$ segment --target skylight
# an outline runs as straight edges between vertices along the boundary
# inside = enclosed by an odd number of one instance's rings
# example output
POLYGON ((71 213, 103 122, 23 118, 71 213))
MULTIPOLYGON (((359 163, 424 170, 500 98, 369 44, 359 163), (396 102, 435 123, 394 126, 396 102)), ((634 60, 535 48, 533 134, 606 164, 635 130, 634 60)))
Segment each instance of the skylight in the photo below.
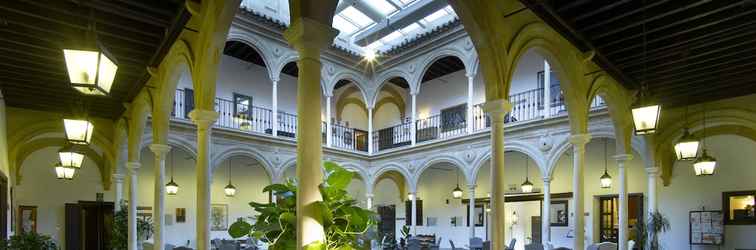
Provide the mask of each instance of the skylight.
POLYGON ((431 14, 424 18, 422 19, 425 21, 429 23, 434 21, 445 16, 449 14, 445 9, 441 9, 431 14))
POLYGON ((339 15, 335 15, 333 20, 333 24, 332 26, 341 32, 346 35, 349 35, 353 33, 359 29, 360 28, 356 26, 339 15))
POLYGON ((407 27, 401 29, 402 33, 407 34, 409 34, 418 29, 422 28, 419 24, 415 23, 411 23, 413 24, 407 26, 407 27))
POLYGON ((400 0, 401 3, 405 5, 409 4, 415 1, 416 0, 400 0))
POLYGON ((382 15, 387 16, 397 10, 393 5, 389 3, 385 0, 370 0, 368 1, 364 1, 364 2, 375 10, 381 13, 382 15))
POLYGON ((361 28, 365 27, 374 23, 372 19, 371 19, 363 13, 358 10, 352 6, 350 6, 346 8, 338 15, 341 15, 346 19, 350 21, 361 28))
POLYGON ((391 33, 382 38, 381 41, 384 43, 390 43, 397 39, 401 38, 402 36, 402 35, 399 31, 395 31, 391 33))

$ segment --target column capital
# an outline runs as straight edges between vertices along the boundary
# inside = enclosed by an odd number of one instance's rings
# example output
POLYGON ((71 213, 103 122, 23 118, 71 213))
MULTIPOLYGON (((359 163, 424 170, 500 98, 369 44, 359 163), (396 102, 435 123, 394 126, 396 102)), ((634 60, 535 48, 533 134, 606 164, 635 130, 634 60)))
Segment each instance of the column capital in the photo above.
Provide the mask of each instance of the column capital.
POLYGON ((149 145, 150 150, 156 155, 161 156, 163 156, 169 152, 171 152, 170 151, 172 147, 168 145, 162 144, 153 144, 149 145))
POLYGON ((474 192, 477 186, 476 184, 467 184, 468 191, 470 192, 474 192))
POLYGON ((542 180, 544 184, 545 185, 549 183, 550 183, 550 181, 554 178, 550 177, 542 177, 542 180))
POLYGON ((366 193, 365 196, 370 199, 371 198, 372 198, 375 196, 371 193, 366 193))
POLYGON ((591 135, 587 133, 582 133, 584 134, 576 134, 570 135, 569 140, 570 143, 574 146, 584 147, 590 141, 592 137, 591 135))
POLYGON ((310 59, 320 60, 319 55, 320 51, 328 46, 332 43, 334 38, 338 35, 338 31, 330 26, 309 18, 303 17, 292 19, 289 28, 284 31, 283 35, 286 40, 299 52, 300 60, 309 58, 310 59))
POLYGON ((205 127, 205 128, 210 126, 218 119, 219 115, 216 111, 206 110, 194 109, 189 113, 189 117, 193 120, 192 121, 199 126, 205 127))
POLYGON ((279 83, 277 82, 281 79, 278 77, 272 76, 270 80, 271 80, 273 85, 275 86, 279 83))
POLYGON ((623 163, 631 160, 635 157, 631 154, 617 154, 612 157, 619 163, 623 163))
POLYGON ((498 100, 493 100, 485 102, 482 107, 485 112, 491 116, 492 122, 498 122, 503 123, 505 119, 507 113, 510 112, 513 106, 508 100, 504 99, 496 99, 498 100))
POLYGON ((126 175, 120 174, 112 174, 112 178, 115 183, 118 184, 122 184, 124 182, 125 176, 126 175))
POLYGON ((130 174, 132 175, 136 174, 138 170, 141 166, 141 163, 137 162, 127 162, 126 165, 126 167, 130 174))
POLYGON ((474 78, 476 75, 476 73, 474 72, 466 72, 465 76, 468 78, 474 78))
POLYGON ((651 177, 655 177, 659 175, 659 168, 657 167, 652 167, 648 168, 645 168, 645 173, 646 171, 647 176, 651 177))

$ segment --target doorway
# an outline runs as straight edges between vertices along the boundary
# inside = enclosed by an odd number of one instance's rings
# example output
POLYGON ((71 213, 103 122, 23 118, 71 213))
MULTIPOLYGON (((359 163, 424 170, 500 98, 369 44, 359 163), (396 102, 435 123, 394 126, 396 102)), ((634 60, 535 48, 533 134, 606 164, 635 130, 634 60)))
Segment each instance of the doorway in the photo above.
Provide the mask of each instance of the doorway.
MULTIPOLYGON (((598 218, 599 222, 599 242, 618 242, 619 220, 619 200, 618 195, 597 196, 599 208, 598 218)), ((643 194, 629 194, 628 199, 628 220, 629 232, 633 231, 638 221, 644 219, 643 200, 643 194)), ((630 233, 629 235, 629 240, 633 240, 637 239, 637 235, 630 233)))
POLYGON ((66 249, 79 249, 83 250, 110 249, 110 240, 112 235, 114 208, 114 202, 79 201, 78 203, 69 203, 65 204, 65 219, 66 225, 65 238, 66 249))

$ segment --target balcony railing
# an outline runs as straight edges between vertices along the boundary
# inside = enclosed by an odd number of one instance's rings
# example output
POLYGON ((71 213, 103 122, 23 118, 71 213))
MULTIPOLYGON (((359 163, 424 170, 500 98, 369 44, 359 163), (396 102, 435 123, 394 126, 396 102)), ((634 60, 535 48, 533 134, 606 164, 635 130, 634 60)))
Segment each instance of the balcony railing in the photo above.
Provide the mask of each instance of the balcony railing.
MULTIPOLYGON (((410 145, 412 141, 412 129, 415 129, 415 138, 417 143, 449 138, 467 134, 467 122, 466 111, 462 118, 458 112, 447 116, 439 114, 414 121, 406 120, 399 124, 386 128, 376 130, 373 134, 373 151, 377 152, 410 145)), ((222 128, 228 128, 246 132, 273 135, 273 111, 267 108, 247 105, 216 97, 215 104, 215 109, 219 114, 219 118, 215 125, 222 128)), ((544 88, 535 89, 511 95, 509 99, 513 106, 512 111, 505 118, 505 123, 510 123, 537 120, 549 116, 557 116, 566 115, 566 107, 562 90, 556 85, 551 85, 550 90, 550 107, 546 108, 544 88)), ((331 147, 368 153, 368 132, 343 125, 337 122, 331 125, 331 147)), ((188 114, 193 108, 192 90, 177 89, 172 113, 172 117, 180 119, 188 119, 188 114)), ((277 115, 278 131, 276 136, 292 138, 296 138, 297 124, 297 115, 278 110, 277 115)), ((472 127, 474 133, 491 127, 491 121, 482 108, 482 103, 472 106, 472 127)), ((605 101, 598 95, 590 104, 591 111, 600 109, 605 106, 605 101)), ((324 122, 321 130, 324 145, 327 141, 326 123, 324 122)))

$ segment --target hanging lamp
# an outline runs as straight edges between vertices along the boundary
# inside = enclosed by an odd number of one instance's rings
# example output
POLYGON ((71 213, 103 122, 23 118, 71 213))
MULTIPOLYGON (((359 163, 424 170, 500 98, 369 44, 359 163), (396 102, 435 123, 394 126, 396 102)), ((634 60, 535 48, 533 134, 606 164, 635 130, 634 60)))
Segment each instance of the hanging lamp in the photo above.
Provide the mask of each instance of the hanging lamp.
POLYGON ((89 27, 81 44, 75 48, 69 48, 63 49, 63 53, 71 87, 84 94, 91 95, 108 95, 112 86, 118 68, 117 63, 114 57, 99 41, 97 37, 96 21, 94 21, 93 14, 91 10, 88 22, 93 22, 89 27))
POLYGON ((228 186, 227 184, 224 188, 224 192, 226 196, 227 197, 231 197, 235 196, 236 192, 237 191, 235 186, 231 184, 231 160, 229 157, 228 164, 228 181, 229 179, 228 186))
POLYGON ((72 180, 75 174, 75 168, 71 167, 65 167, 59 162, 55 164, 55 170, 57 179, 66 180, 72 180))
POLYGON ((601 188, 611 188, 612 183, 612 179, 607 170, 608 168, 608 149, 607 151, 608 145, 608 139, 605 139, 604 144, 604 165, 605 169, 604 173, 600 178, 600 184, 601 188))
POLYGON ((452 193, 452 197, 455 199, 461 199, 463 192, 459 186, 459 172, 458 170, 456 171, 457 177, 457 184, 455 188, 453 189, 452 193))
POLYGON ((92 136, 94 126, 89 120, 83 119, 63 119, 65 134, 68 141, 69 142, 74 144, 87 145, 90 143, 92 136))
POLYGON ((172 149, 169 153, 171 168, 171 178, 170 182, 166 184, 165 188, 165 192, 169 195, 176 195, 179 189, 179 187, 175 181, 174 180, 174 164, 173 162, 172 149))
POLYGON ((675 144, 674 149, 678 160, 695 160, 697 155, 698 150, 699 142, 696 138, 691 135, 687 126, 688 119, 687 121, 688 108, 686 106, 685 113, 685 123, 686 125, 684 129, 683 134, 679 141, 675 144))
POLYGON ((713 175, 716 167, 717 161, 714 157, 709 155, 707 151, 705 142, 706 134, 706 110, 704 106, 703 117, 703 128, 702 149, 702 153, 693 163, 695 175, 698 176, 702 176, 713 175))
POLYGON ((529 181, 528 177, 528 173, 529 163, 528 165, 529 160, 528 160, 527 156, 525 156, 526 174, 525 173, 526 180, 521 185, 521 189, 523 193, 531 193, 533 190, 533 184, 529 181))
POLYGON ((72 168, 77 168, 75 169, 81 168, 84 157, 84 155, 78 147, 70 144, 65 146, 58 151, 59 157, 60 162, 63 167, 72 168))
POLYGON ((645 97, 645 93, 647 92, 646 79, 646 60, 647 42, 646 35, 645 14, 644 10, 642 19, 644 20, 643 27, 643 77, 641 85, 639 101, 632 107, 632 113, 635 135, 641 135, 652 134, 656 132, 657 127, 660 115, 661 105, 650 102, 645 97))

